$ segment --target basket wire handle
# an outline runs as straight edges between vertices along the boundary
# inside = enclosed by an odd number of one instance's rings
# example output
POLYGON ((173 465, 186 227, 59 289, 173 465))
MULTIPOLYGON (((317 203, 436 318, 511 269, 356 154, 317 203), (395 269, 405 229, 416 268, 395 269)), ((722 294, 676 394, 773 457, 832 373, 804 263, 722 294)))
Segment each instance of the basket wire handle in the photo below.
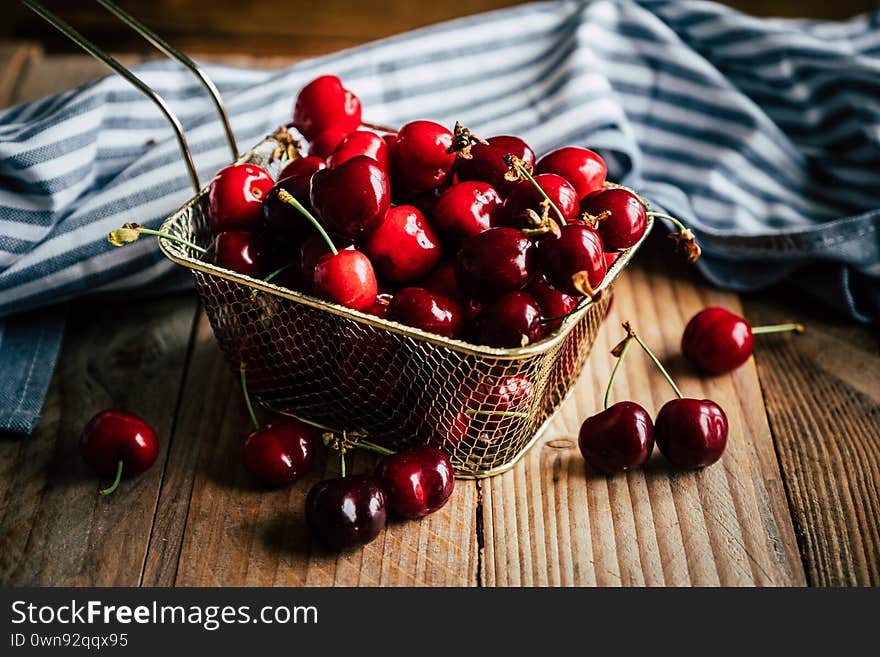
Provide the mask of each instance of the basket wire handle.
POLYGON ((200 66, 184 53, 170 44, 133 16, 109 0, 95 0, 102 6, 138 33, 155 47, 169 57, 175 59, 188 69, 195 75, 211 97, 223 124, 225 133, 234 161, 238 160, 239 154, 227 111, 219 91, 213 82, 200 66))
POLYGON ((173 128, 188 171, 191 182, 197 195, 202 190, 198 175, 189 146, 185 137, 182 125, 165 100, 112 56, 103 51, 70 26, 40 4, 34 0, 21 0, 22 3, 91 55, 104 63, 152 100, 162 112, 173 128))

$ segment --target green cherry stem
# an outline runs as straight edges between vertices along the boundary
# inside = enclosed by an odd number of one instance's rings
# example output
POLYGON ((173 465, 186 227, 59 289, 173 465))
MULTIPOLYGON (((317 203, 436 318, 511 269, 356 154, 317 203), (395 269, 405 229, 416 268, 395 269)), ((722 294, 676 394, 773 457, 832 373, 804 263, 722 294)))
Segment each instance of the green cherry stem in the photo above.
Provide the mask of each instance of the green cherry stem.
POLYGON ((248 389, 246 371, 246 366, 244 362, 240 362, 240 377, 242 392, 249 416, 253 424, 255 430, 260 428, 260 425, 254 410, 250 397, 248 389))
POLYGON ((805 329, 804 325, 800 323, 785 323, 783 324, 771 325, 752 327, 752 333, 756 335, 763 334, 767 334, 779 332, 790 332, 803 333, 805 329))
POLYGON ((657 367, 661 373, 673 389, 676 395, 679 399, 683 398, 682 393, 660 361, 636 333, 629 322, 623 322, 623 327, 628 333, 641 347, 657 367))
POLYGON ((346 477, 345 445, 341 445, 339 450, 340 456, 340 467, 341 477, 344 478, 346 477))
POLYGON ((157 236, 190 248, 202 254, 206 254, 207 250, 189 241, 165 232, 146 228, 136 223, 126 223, 120 228, 110 232, 108 235, 108 241, 113 245, 118 247, 135 241, 143 234, 157 236))
POLYGON ((106 496, 112 494, 118 487, 120 483, 122 475, 123 467, 123 461, 120 459, 117 464, 116 476, 112 484, 108 487, 104 489, 99 490, 99 495, 106 496))
MULTIPOLYGON (((286 270, 293 266, 293 263, 289 263, 277 269, 264 278, 262 282, 270 282, 279 275, 286 270)), ((251 293, 251 300, 257 297, 260 291, 261 290, 254 289, 251 293)))
POLYGON ((633 335, 628 333, 624 340, 615 347, 611 353, 617 357, 617 359, 609 378, 604 397, 604 408, 607 409, 609 405, 610 393, 614 382, 616 378, 622 362, 632 344, 633 339, 633 335))
POLYGON ((348 443, 353 447, 368 450, 383 456, 391 455, 395 453, 394 451, 371 442, 363 440, 355 440, 348 443))
POLYGON ((279 200, 292 206, 298 210, 316 229, 325 241, 333 255, 337 255, 338 251, 332 241, 330 237, 315 217, 292 195, 284 189, 278 188, 277 195, 279 200))
POLYGON ((512 154, 508 154, 505 158, 507 165, 514 168, 534 186, 553 209, 559 219, 561 226, 566 224, 565 218, 558 207, 549 197, 529 171, 521 159, 512 154))

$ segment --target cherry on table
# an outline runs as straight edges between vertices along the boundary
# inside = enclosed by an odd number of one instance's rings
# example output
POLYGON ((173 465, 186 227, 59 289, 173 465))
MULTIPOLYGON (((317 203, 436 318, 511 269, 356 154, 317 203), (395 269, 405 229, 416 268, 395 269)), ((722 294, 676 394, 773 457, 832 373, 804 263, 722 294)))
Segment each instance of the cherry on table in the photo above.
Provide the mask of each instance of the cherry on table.
POLYGON ((215 234, 230 229, 254 230, 261 227, 261 214, 263 200, 275 183, 271 176, 264 168, 251 164, 235 164, 220 170, 208 186, 208 217, 211 228, 215 234))
POLYGON ((604 247, 607 251, 617 251, 626 249, 638 242, 644 234, 647 226, 647 211, 641 200, 630 191, 620 188, 609 188, 586 196, 580 203, 580 212, 599 218, 596 227, 602 239, 604 247))
POLYGON ((310 196, 312 207, 325 226, 332 232, 342 237, 355 239, 373 230, 383 219, 390 206, 389 182, 385 169, 372 158, 364 155, 360 155, 346 161, 335 168, 317 171, 312 175, 310 196))
POLYGON ((441 256, 441 245, 439 239, 430 225, 420 211, 413 206, 403 205, 389 209, 382 220, 367 238, 364 248, 382 278, 390 283, 400 284, 413 282, 429 273, 439 261, 441 256))
POLYGON ((384 169, 388 170, 389 164, 389 150, 386 142, 378 135, 370 131, 356 130, 345 137, 327 158, 327 167, 333 168, 357 156, 364 155, 377 161, 384 169))
POLYGON ((566 179, 575 189, 579 198, 583 198, 589 194, 604 187, 607 173, 607 168, 603 159, 597 154, 589 149, 578 147, 563 147, 546 154, 539 159, 535 165, 535 173, 540 174, 551 173, 559 175, 566 179))
POLYGON ((399 130, 392 151, 392 156, 395 185, 407 189, 410 194, 439 187, 446 181, 455 160, 455 154, 447 152, 452 144, 453 137, 452 132, 443 126, 432 121, 418 120, 406 124, 399 130))
POLYGON ((505 135, 488 138, 488 144, 474 144, 471 148, 471 159, 459 158, 457 165, 457 172, 459 180, 464 181, 474 180, 488 183, 503 196, 509 194, 518 181, 507 179, 509 169, 504 157, 511 154, 523 162, 526 167, 531 170, 535 163, 535 153, 520 137, 505 135))
POLYGON ((129 412, 110 409, 100 412, 91 418, 81 434, 79 446, 82 459, 102 477, 115 479, 109 487, 99 491, 103 496, 116 491, 122 477, 134 477, 146 471, 157 459, 159 452, 159 441, 154 429, 143 419, 129 412))
POLYGON ((573 223, 562 227, 559 236, 549 234, 540 239, 537 245, 537 257, 543 272, 550 284, 558 290, 573 296, 583 296, 588 290, 573 277, 584 272, 590 288, 597 289, 604 279, 607 269, 601 237, 592 227, 579 223, 573 223))
POLYGON ((499 225, 503 206, 501 197, 495 189, 488 183, 480 181, 466 181, 452 185, 444 191, 434 206, 431 218, 438 230, 457 240, 464 240, 499 225))
POLYGON ((654 446, 653 423, 650 416, 644 408, 638 404, 630 401, 621 401, 586 419, 581 425, 578 442, 582 456, 589 465, 606 474, 613 474, 626 471, 644 464, 650 456, 654 446))
POLYGON ((719 460, 723 453, 727 444, 729 427, 728 419, 722 408, 715 401, 686 398, 678 398, 669 401, 660 410, 654 423, 654 436, 660 452, 673 464, 684 469, 694 469, 707 466, 719 460))
POLYGON ((362 117, 361 103, 357 96, 343 87, 341 80, 335 75, 323 75, 313 80, 301 89, 297 97, 293 112, 293 126, 309 141, 313 140, 319 133, 332 128, 349 135, 361 125, 362 117))
MULTIPOLYGON (((516 184, 504 202, 503 224, 516 228, 534 228, 535 224, 531 218, 531 212, 540 217, 542 213, 541 203, 546 200, 544 195, 537 189, 536 185, 540 187, 552 203, 561 213, 565 223, 575 220, 579 214, 578 196, 573 186, 561 176, 550 173, 535 175, 532 180, 523 180, 516 184)), ((559 221, 555 213, 551 213, 550 218, 559 221)))
POLYGON ((419 518, 434 512, 444 506, 453 492, 455 479, 451 463, 443 452, 432 446, 421 446, 386 456, 381 460, 376 470, 376 476, 381 482, 386 492, 388 507, 399 516, 412 519, 419 518))
POLYGON ((455 273, 459 286, 470 297, 486 303, 505 293, 522 289, 532 278, 536 271, 535 255, 532 241, 520 231, 507 227, 496 227, 483 232, 468 239, 463 245, 456 257, 455 273))
POLYGON ((399 290, 389 304, 387 315, 387 319, 432 333, 450 338, 456 338, 460 335, 464 321, 464 313, 460 305, 453 300, 420 287, 408 287, 399 290))
POLYGON ((298 479, 308 470, 313 458, 318 439, 315 429, 297 420, 286 418, 260 427, 248 435, 242 447, 242 457, 245 467, 257 478, 264 483, 278 487, 289 485, 298 479))
POLYGON ((494 301, 489 303, 477 313, 468 326, 466 333, 468 341, 480 345, 503 348, 516 348, 540 341, 546 334, 546 330, 541 322, 542 312, 537 302, 530 294, 520 291, 503 294, 494 301))
POLYGON ((262 237, 258 234, 242 230, 224 230, 215 236, 208 255, 216 266, 255 278, 263 278, 267 272, 267 256, 262 237))
POLYGON ((318 539, 328 547, 334 549, 343 549, 366 544, 375 539, 386 525, 386 494, 380 481, 373 476, 356 475, 321 481, 314 485, 308 493, 305 502, 305 515, 307 524, 318 539))

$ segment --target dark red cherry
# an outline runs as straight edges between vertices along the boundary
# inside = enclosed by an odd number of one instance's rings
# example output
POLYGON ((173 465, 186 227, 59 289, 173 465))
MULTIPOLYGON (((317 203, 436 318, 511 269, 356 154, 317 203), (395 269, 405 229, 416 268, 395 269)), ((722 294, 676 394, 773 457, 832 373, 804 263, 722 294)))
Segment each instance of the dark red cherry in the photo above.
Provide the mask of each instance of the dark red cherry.
POLYGON ((471 159, 460 158, 457 164, 457 173, 460 181, 475 180, 487 182, 503 196, 507 195, 518 182, 505 179, 509 169, 504 160, 505 155, 512 154, 518 158, 530 169, 534 167, 535 161, 534 151, 519 137, 502 135, 493 137, 488 139, 489 145, 476 144, 471 147, 471 159))
POLYGON ((645 206, 633 193, 621 188, 610 188, 585 197, 581 202, 579 210, 598 217, 604 212, 608 211, 611 215, 600 220, 596 226, 607 251, 616 251, 628 248, 640 240, 646 231, 647 217, 645 206))
POLYGON ((369 234, 364 246, 367 254, 382 278, 391 283, 400 284, 413 282, 429 273, 440 260, 441 252, 440 240, 421 212, 413 206, 402 205, 389 209, 381 223, 369 234))
POLYGON ((696 314, 686 326, 681 343, 682 354, 701 369, 709 373, 718 374, 734 370, 746 362, 753 352, 754 338, 751 326, 742 318, 722 308, 710 307, 696 314))
POLYGON ((283 189, 288 192, 307 209, 311 209, 310 194, 310 184, 311 174, 307 174, 280 179, 264 199, 262 210, 262 214, 265 225, 272 234, 281 236, 294 243, 300 243, 309 236, 317 232, 309 221, 294 207, 282 201, 278 197, 277 190, 283 189))
POLYGON ((225 230, 215 236, 209 254, 216 266, 255 278, 263 278, 267 273, 267 255, 261 235, 243 230, 225 230))
POLYGON ((528 414, 534 402, 535 394, 535 386, 532 380, 525 375, 499 376, 483 376, 471 390, 465 405, 469 411, 480 411, 469 418, 467 429, 467 438, 472 441, 484 442, 491 441, 494 436, 505 435, 523 423, 529 421, 527 417, 515 416, 511 413, 528 414))
MULTIPOLYGON (((323 256, 332 253, 322 236, 314 231, 302 244, 299 250, 299 256, 298 260, 301 276, 306 292, 311 292, 315 269, 319 259, 323 256)), ((336 246, 339 251, 356 249, 354 243, 349 241, 341 242, 337 240, 336 246)))
POLYGON ((653 424, 650 416, 644 408, 633 402, 623 400, 586 419, 581 426, 579 434, 579 448, 586 462, 595 469, 606 474, 613 474, 626 471, 644 464, 650 456, 654 446, 653 424))
POLYGON ((726 415, 721 407, 713 401, 684 398, 680 400, 676 398, 666 403, 658 413, 654 427, 654 436, 660 452, 673 464, 684 469, 692 469, 704 467, 716 462, 722 456, 727 443, 729 424, 726 415))
POLYGON ((395 182, 412 193, 436 188, 443 184, 448 176, 455 158, 455 153, 446 153, 452 143, 453 135, 448 129, 441 125, 430 121, 418 120, 406 124, 398 132, 396 142, 393 149, 393 160, 395 176, 395 182))
POLYGON ((159 440, 153 428, 139 417, 131 413, 115 410, 104 410, 92 417, 81 434, 79 447, 82 459, 102 477, 108 478, 117 477, 117 481, 105 493, 112 492, 118 484, 121 463, 121 476, 134 477, 146 471, 157 459, 159 452, 159 440))
POLYGON ((433 224, 443 233, 457 240, 463 240, 483 232, 499 224, 502 210, 502 200, 497 191, 487 183, 479 181, 467 181, 455 184, 445 190, 436 203, 431 216, 433 224))
POLYGON ((391 511, 404 518, 416 519, 437 511, 447 502, 453 491, 455 479, 451 463, 443 452, 432 446, 421 446, 384 457, 377 467, 376 476, 381 482, 386 492, 388 506, 391 511))
POLYGON ((357 130, 346 136, 327 159, 327 164, 331 169, 359 155, 363 155, 373 158, 387 171, 389 166, 389 152, 387 144, 379 135, 368 131, 357 130))
POLYGON ((394 298, 394 292, 391 290, 380 286, 374 301, 369 307, 365 308, 363 312, 370 314, 383 319, 387 317, 388 308, 392 299, 394 298))
POLYGON ((564 147, 546 154, 539 159, 535 166, 535 172, 539 174, 551 173, 559 175, 566 179, 576 190, 579 198, 583 198, 592 192, 604 188, 608 168, 600 156, 589 149, 578 147, 564 147))
POLYGON ((375 539, 384 528, 386 523, 386 495, 380 482, 372 476, 351 476, 321 481, 311 488, 305 500, 305 510, 306 522, 314 534, 323 544, 333 549, 343 549, 366 544, 375 539))
MULTIPOLYGON (((578 298, 559 291, 549 285, 544 278, 536 278, 527 286, 526 291, 533 296, 538 303, 544 319, 561 317, 573 311, 578 302, 578 298)), ((548 322, 544 324, 547 330, 553 330, 559 326, 562 320, 558 320, 554 322, 548 322)))
POLYGON ((389 305, 387 316, 389 320, 397 322, 439 335, 450 338, 455 338, 459 337, 464 320, 464 313, 460 305, 453 300, 439 295, 423 288, 415 287, 407 287, 397 292, 389 305))
POLYGON ((516 348, 540 341, 545 335, 545 329, 540 321, 542 314, 537 301, 527 292, 510 292, 501 296, 478 312, 471 322, 467 332, 468 340, 475 344, 504 348, 516 348))
MULTIPOLYGON (((545 198, 530 180, 522 180, 513 188, 504 203, 503 221, 506 225, 516 228, 533 228, 534 224, 530 219, 528 212, 530 210, 541 217, 543 210, 540 204, 545 198)), ((541 174, 533 177, 535 181, 560 211, 566 223, 576 219, 579 214, 578 195, 573 186, 560 176, 553 174, 541 174)), ((549 215, 557 224, 561 224, 555 212, 551 207, 549 215)))
POLYGON ((361 124, 361 104, 357 96, 344 88, 339 78, 331 75, 325 75, 317 78, 302 88, 297 97, 293 112, 293 125, 309 142, 325 130, 332 128, 348 134, 357 129, 361 124))
POLYGON ((429 417, 425 415, 423 433, 429 436, 430 442, 447 450, 453 450, 464 440, 468 433, 471 422, 470 417, 465 413, 454 408, 450 408, 442 413, 438 421, 434 424, 429 417))
POLYGON ((584 293, 576 288, 571 277, 580 272, 587 272, 590 287, 595 289, 601 284, 607 271, 602 241, 595 229, 580 223, 573 223, 562 227, 560 237, 549 234, 540 239, 537 246, 538 261, 549 283, 558 290, 570 295, 580 296, 584 293))
POLYGON ((244 465, 253 475, 266 484, 279 487, 291 484, 306 472, 313 458, 318 439, 315 429, 294 419, 286 419, 267 424, 248 435, 242 447, 242 456, 244 465))
POLYGON ((289 163, 281 172, 278 177, 279 181, 286 178, 302 176, 310 176, 317 171, 327 167, 325 160, 320 157, 310 155, 305 157, 298 158, 289 163))
POLYGON ((378 290, 378 285, 372 265, 366 255, 356 250, 341 250, 335 255, 327 253, 319 257, 314 270, 312 281, 312 291, 318 297, 355 310, 366 310, 374 303, 378 290))
POLYGON ((210 184, 208 190, 208 212, 211 229, 215 234, 230 229, 256 230, 261 227, 262 201, 274 184, 272 177, 264 168, 250 164, 235 164, 220 170, 210 184))
POLYGON ((462 304, 466 302, 466 297, 459 286, 455 274, 455 268, 454 261, 444 261, 439 264, 421 283, 420 287, 427 289, 440 295, 454 300, 462 304))
POLYGON ((463 292, 472 298, 485 302, 491 301, 504 293, 521 289, 531 280, 536 270, 535 256, 532 241, 519 230, 506 227, 496 227, 483 232, 468 239, 463 245, 456 258, 455 272, 458 283, 463 292))
POLYGON ((346 161, 335 168, 322 170, 313 174, 311 181, 311 204, 323 224, 334 233, 340 236, 353 239, 371 231, 382 221, 390 205, 389 182, 385 170, 371 157, 360 155, 346 161))
POLYGON ((426 218, 432 216, 442 188, 435 188, 416 193, 409 196, 404 199, 400 199, 398 205, 411 205, 417 208, 426 218))
POLYGON ((309 155, 312 156, 326 159, 335 151, 349 134, 344 131, 332 128, 319 133, 313 140, 309 141, 309 155))

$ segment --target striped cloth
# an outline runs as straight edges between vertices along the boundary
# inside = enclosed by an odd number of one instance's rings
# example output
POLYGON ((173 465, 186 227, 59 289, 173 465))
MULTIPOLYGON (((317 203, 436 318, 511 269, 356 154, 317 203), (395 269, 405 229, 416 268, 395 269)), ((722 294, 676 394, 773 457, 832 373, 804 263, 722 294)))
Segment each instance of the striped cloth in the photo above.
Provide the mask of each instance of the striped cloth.
MULTIPOLYGON (((335 73, 362 98, 369 120, 393 125, 424 117, 451 125, 457 118, 480 135, 515 133, 524 136, 538 153, 567 144, 584 144, 599 151, 609 163, 609 177, 641 190, 657 205, 694 227, 705 254, 698 267, 709 280, 731 290, 753 290, 787 278, 859 321, 880 319, 880 12, 841 22, 756 19, 710 2, 642 1, 543 2, 458 20, 306 62, 280 72, 208 67, 228 103, 239 144, 246 148, 289 118, 295 91, 318 74, 335 73)), ((173 136, 155 107, 123 80, 113 75, 70 92, 0 112, 0 319, 0 428, 27 434, 34 429, 59 347, 64 320, 57 304, 84 295, 181 288, 189 284, 188 273, 163 258, 152 239, 114 250, 103 238, 109 230, 131 220, 153 227, 193 194, 173 136)), ((169 101, 185 126, 203 181, 230 159, 221 128, 200 86, 176 63, 156 62, 137 67, 138 74, 169 101)))

